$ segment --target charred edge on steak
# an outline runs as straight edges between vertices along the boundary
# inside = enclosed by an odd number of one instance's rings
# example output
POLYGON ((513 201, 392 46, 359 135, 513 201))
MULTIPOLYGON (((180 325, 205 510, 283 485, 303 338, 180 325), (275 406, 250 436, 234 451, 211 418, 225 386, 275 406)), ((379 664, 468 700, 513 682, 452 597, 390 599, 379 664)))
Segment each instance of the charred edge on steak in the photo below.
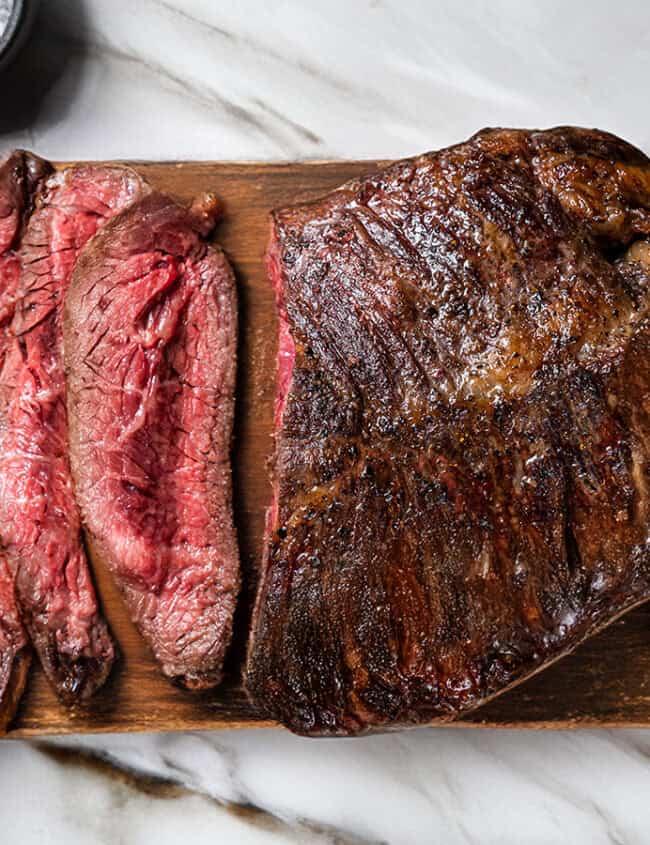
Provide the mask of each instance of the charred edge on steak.
POLYGON ((650 595, 648 529, 649 368, 650 166, 644 154, 607 133, 561 127, 547 132, 485 130, 462 145, 401 162, 313 203, 275 212, 268 262, 280 312, 275 497, 268 516, 266 550, 247 663, 247 687, 254 702, 299 734, 352 734, 382 727, 454 718, 486 701, 570 650, 584 638, 650 595))
POLYGON ((114 219, 84 250, 76 269, 66 307, 65 334, 72 464, 78 500, 94 551, 112 571, 133 618, 167 677, 191 689, 209 688, 220 682, 239 584, 238 555, 232 515, 230 461, 234 398, 237 325, 234 278, 226 257, 201 239, 213 229, 219 206, 214 196, 202 196, 187 210, 161 194, 153 193, 114 219))

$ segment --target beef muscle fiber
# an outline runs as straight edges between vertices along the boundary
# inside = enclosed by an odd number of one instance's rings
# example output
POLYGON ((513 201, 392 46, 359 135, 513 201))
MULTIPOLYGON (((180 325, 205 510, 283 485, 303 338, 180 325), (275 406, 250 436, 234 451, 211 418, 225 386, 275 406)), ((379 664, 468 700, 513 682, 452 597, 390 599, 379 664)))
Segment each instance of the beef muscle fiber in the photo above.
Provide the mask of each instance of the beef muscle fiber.
MULTIPOLYGON (((23 151, 15 151, 0 162, 0 372, 2 371, 11 341, 10 325, 14 312, 20 272, 20 261, 17 253, 24 223, 32 208, 33 198, 41 180, 47 175, 49 168, 45 162, 23 151)), ((0 730, 4 729, 13 716, 26 682, 31 656, 27 634, 21 622, 15 594, 13 577, 4 552, 0 546, 0 730)), ((0 393, 0 404, 7 399, 0 393)))
POLYGON ((247 684, 254 701, 294 730, 306 734, 356 733, 378 727, 453 718, 485 701, 560 656, 650 593, 648 511, 650 427, 650 242, 650 162, 641 152, 607 133, 569 128, 543 131, 486 130, 459 146, 400 162, 369 178, 351 183, 320 201, 275 212, 268 267, 280 302, 280 341, 276 497, 269 514, 266 550, 248 657, 247 684))
POLYGON ((76 269, 66 307, 65 339, 72 464, 78 500, 94 553, 112 570, 134 619, 166 675, 190 688, 211 687, 220 681, 239 583, 238 555, 232 515, 230 457, 234 397, 237 326, 234 278, 226 257, 203 240, 214 224, 213 199, 205 196, 188 211, 161 194, 153 193, 114 219, 84 250, 76 269))
POLYGON ((145 189, 137 174, 125 168, 80 166, 56 174, 47 181, 23 234, 19 249, 20 273, 16 306, 11 326, 13 338, 4 360, 0 389, 4 401, 0 409, 0 533, 12 570, 21 614, 46 673, 61 698, 70 703, 87 698, 105 680, 114 659, 114 647, 99 608, 81 539, 79 516, 74 500, 69 466, 62 341, 62 304, 78 252, 104 221, 131 202, 145 189))

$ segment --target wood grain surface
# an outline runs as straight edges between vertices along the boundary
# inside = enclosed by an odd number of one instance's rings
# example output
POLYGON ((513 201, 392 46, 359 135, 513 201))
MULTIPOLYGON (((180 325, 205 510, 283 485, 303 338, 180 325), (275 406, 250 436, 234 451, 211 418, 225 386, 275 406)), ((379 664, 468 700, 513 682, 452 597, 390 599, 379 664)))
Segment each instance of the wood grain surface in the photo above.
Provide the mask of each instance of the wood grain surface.
MULTIPOLYGON (((239 379, 234 456, 235 510, 245 581, 228 668, 228 680, 216 691, 194 694, 173 687, 161 675, 124 610, 110 575, 95 564, 95 574, 104 608, 122 654, 108 682, 87 708, 70 710, 58 703, 37 664, 32 670, 28 687, 8 736, 12 737, 59 733, 147 731, 271 725, 247 701, 239 679, 261 545, 264 515, 270 493, 266 464, 272 448, 271 432, 274 385, 275 322, 273 298, 262 261, 267 239, 269 209, 317 197, 345 181, 375 169, 380 162, 327 162, 296 164, 165 163, 132 165, 154 185, 184 201, 204 190, 213 190, 224 200, 225 216, 215 235, 228 254, 237 274, 240 309, 239 379)), ((650 726, 650 604, 636 609, 555 665, 495 700, 456 725, 513 727, 650 726)))

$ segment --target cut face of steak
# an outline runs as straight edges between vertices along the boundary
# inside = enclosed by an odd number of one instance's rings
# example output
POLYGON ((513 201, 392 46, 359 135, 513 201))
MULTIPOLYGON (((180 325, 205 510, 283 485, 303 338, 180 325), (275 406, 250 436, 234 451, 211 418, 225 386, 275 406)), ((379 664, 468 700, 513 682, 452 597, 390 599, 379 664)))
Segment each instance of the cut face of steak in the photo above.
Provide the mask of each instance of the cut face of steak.
POLYGON ((239 585, 238 554, 232 514, 230 458, 234 400, 237 322, 234 278, 226 257, 202 239, 214 226, 216 208, 212 197, 202 198, 189 210, 154 192, 113 220, 88 245, 79 260, 66 306, 65 337, 72 464, 78 500, 94 552, 113 572, 134 619, 166 675, 189 688, 205 688, 219 683, 239 585))
POLYGON ((41 159, 23 151, 15 151, 0 162, 0 343, 0 370, 3 368, 7 353, 11 345, 9 328, 14 315, 19 285, 21 264, 19 254, 20 243, 24 228, 32 209, 39 186, 51 171, 50 165, 41 159))
POLYGON ((564 128, 543 132, 487 130, 458 146, 395 164, 377 175, 345 186, 319 202, 275 212, 268 264, 281 312, 276 484, 247 667, 247 687, 254 701, 295 731, 307 734, 356 733, 384 726, 454 718, 538 670, 650 595, 648 510, 650 427, 650 245, 650 164, 644 154, 605 132, 564 128))
POLYGON ((128 169, 84 166, 69 169, 48 179, 20 242, 19 297, 11 327, 14 337, 2 370, 2 394, 5 398, 0 416, 0 534, 12 568, 21 615, 46 672, 61 698, 69 703, 87 698, 106 679, 114 658, 114 646, 99 609, 81 539, 79 517, 74 500, 69 465, 62 341, 62 304, 79 250, 103 223, 144 191, 138 175, 128 169))
MULTIPOLYGON (((17 254, 24 222, 32 207, 34 193, 50 168, 45 162, 27 153, 16 151, 0 162, 0 371, 2 371, 11 341, 10 326, 14 312, 20 273, 20 261, 17 254)), ((3 550, 0 553, 0 730, 4 729, 13 716, 26 682, 31 658, 31 652, 26 632, 21 622, 15 596, 14 581, 3 550)), ((0 393, 0 404, 6 400, 0 393)))

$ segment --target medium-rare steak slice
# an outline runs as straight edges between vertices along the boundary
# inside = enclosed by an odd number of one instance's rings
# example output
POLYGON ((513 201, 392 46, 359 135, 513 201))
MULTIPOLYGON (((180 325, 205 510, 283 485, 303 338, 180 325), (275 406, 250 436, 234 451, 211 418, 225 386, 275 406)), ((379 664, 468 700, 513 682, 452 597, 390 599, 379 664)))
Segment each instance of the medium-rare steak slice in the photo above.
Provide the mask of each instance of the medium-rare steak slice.
POLYGON ((134 619, 166 676, 192 689, 215 686, 221 678, 224 654, 229 641, 239 582, 238 552, 232 514, 230 456, 234 401, 237 324, 234 278, 226 257, 203 240, 214 226, 217 205, 210 195, 197 201, 189 211, 162 195, 154 192, 114 219, 89 243, 79 259, 65 309, 65 339, 72 464, 77 497, 93 551, 111 568, 134 619))
MULTIPOLYGON (((49 167, 43 160, 21 151, 15 151, 0 162, 0 371, 2 370, 11 341, 10 325, 14 314, 20 271, 20 261, 17 254, 24 224, 33 206, 33 199, 41 181, 49 171, 49 167)), ((23 691, 31 661, 31 651, 26 632, 21 622, 15 595, 13 578, 3 550, 0 547, 0 731, 4 729, 12 718, 23 691)), ((0 394, 0 404, 5 398, 0 394)))
POLYGON ((377 175, 347 185, 320 201, 275 212, 268 264, 279 302, 280 332, 276 500, 269 513, 267 545, 247 667, 247 687, 257 703, 297 732, 308 734, 356 733, 376 727, 451 718, 480 704, 567 651, 649 594, 648 453, 650 446, 650 245, 650 164, 644 154, 605 132, 563 128, 545 132, 486 130, 459 146, 398 163, 377 175))
POLYGON ((133 201, 145 188, 134 171, 117 167, 79 166, 50 177, 24 232, 19 252, 21 266, 16 309, 11 328, 14 337, 2 370, 1 391, 5 399, 0 410, 0 534, 14 574, 20 612, 46 673, 63 701, 71 702, 86 699, 106 679, 114 658, 114 647, 99 608, 81 538, 79 516, 74 500, 69 464, 62 341, 62 303, 79 250, 104 221, 133 201))

